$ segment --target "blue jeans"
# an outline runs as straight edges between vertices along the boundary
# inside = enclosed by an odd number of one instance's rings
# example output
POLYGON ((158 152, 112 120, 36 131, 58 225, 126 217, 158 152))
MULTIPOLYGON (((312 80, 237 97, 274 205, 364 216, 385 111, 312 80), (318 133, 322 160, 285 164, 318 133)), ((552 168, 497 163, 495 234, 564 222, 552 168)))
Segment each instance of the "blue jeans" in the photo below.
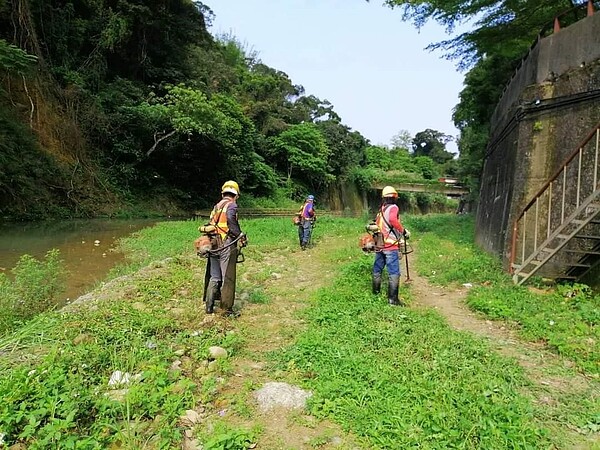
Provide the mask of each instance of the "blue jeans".
POLYGON ((306 246, 310 240, 311 233, 312 229, 312 222, 309 220, 303 219, 300 224, 298 228, 299 230, 299 237, 300 245, 302 246, 306 246))
POLYGON ((390 276, 395 275, 400 275, 399 250, 393 250, 389 251, 381 251, 375 253, 375 260, 373 268, 373 275, 381 275, 385 266, 387 265, 388 273, 390 276))

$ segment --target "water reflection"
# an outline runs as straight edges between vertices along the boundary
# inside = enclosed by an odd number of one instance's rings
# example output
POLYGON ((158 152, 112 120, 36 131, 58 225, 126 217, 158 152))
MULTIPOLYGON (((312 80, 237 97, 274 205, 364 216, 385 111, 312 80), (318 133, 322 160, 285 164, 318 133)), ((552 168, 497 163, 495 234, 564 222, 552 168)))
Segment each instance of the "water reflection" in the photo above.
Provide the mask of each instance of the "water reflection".
POLYGON ((52 248, 58 248, 68 271, 67 287, 64 297, 74 299, 105 278, 111 268, 124 259, 124 255, 114 249, 117 240, 143 228, 154 224, 157 220, 151 219, 125 220, 110 220, 94 219, 92 220, 80 220, 26 223, 0 223, 0 270, 8 274, 23 254, 28 254, 40 259, 52 248))

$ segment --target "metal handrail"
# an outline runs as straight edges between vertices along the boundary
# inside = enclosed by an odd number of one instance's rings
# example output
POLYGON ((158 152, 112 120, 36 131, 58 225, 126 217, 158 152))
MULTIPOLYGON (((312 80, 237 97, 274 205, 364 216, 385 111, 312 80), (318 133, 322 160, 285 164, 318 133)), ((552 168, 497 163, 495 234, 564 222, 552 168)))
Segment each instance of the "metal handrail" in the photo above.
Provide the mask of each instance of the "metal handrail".
MULTIPOLYGON (((533 252, 537 251, 537 242, 539 205, 541 197, 549 191, 548 202, 548 212, 546 237, 550 236, 551 221, 550 217, 552 209, 552 186, 558 179, 562 172, 563 179, 562 181, 561 218, 560 223, 557 228, 563 225, 565 218, 565 212, 566 176, 568 167, 578 156, 577 165, 577 186, 576 207, 580 206, 581 179, 583 151, 595 136, 595 150, 594 165, 593 190, 597 190, 598 178, 598 169, 600 142, 600 124, 599 122, 583 141, 573 151, 553 175, 532 198, 515 220, 512 231, 511 250, 509 268, 510 272, 514 274, 518 236, 518 230, 521 219, 526 218, 530 209, 535 206, 535 230, 534 247, 533 252)), ((523 242, 523 249, 522 262, 526 260, 525 249, 525 242, 523 242)), ((526 231, 524 228, 524 236, 526 231)))

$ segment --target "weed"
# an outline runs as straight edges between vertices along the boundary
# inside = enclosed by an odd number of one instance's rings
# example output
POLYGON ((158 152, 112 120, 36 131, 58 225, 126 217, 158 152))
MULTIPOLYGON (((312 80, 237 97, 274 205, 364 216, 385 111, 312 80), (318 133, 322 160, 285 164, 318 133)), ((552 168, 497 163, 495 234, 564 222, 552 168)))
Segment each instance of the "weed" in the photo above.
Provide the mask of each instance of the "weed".
POLYGON ((242 450, 252 448, 254 447, 256 436, 256 430, 250 430, 231 427, 221 422, 217 422, 209 436, 203 436, 203 448, 207 450, 242 450))
POLYGON ((0 273, 0 335, 20 323, 29 320, 36 315, 53 307, 57 304, 58 298, 64 289, 64 277, 65 273, 59 251, 55 249, 47 253, 44 260, 40 261, 29 255, 23 255, 15 267, 11 271, 14 277, 11 281, 5 274, 0 273))
POLYGON ((450 330, 436 313, 423 313, 390 307, 369 293, 371 260, 361 258, 345 264, 335 285, 319 293, 315 304, 305 312, 309 327, 290 348, 274 354, 282 369, 293 363, 296 373, 304 374, 301 381, 314 392, 310 405, 311 412, 318 417, 331 418, 368 441, 371 448, 406 448, 417 446, 432 448, 507 448, 517 441, 531 448, 547 447, 546 432, 535 424, 531 417, 531 405, 516 391, 526 383, 518 366, 494 355, 487 346, 464 334, 450 330))
POLYGON ((253 290, 250 295, 249 301, 252 303, 257 304, 266 304, 270 302, 270 298, 269 297, 264 291, 261 287, 257 289, 253 290))

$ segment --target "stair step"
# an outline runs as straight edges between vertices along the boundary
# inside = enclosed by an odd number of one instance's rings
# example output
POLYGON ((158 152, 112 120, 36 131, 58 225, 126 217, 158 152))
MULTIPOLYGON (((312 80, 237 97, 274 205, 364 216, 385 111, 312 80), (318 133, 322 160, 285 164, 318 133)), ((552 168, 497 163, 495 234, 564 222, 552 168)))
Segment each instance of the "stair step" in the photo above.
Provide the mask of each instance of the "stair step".
POLYGON ((589 268, 592 266, 588 264, 575 263, 573 264, 569 264, 570 267, 576 267, 589 268))
POLYGON ((555 248, 546 248, 542 250, 540 250, 540 251, 548 253, 555 253, 559 250, 555 248))
POLYGON ((600 251, 593 251, 575 250, 568 250, 565 252, 569 253, 574 254, 595 255, 600 255, 600 251))
POLYGON ((580 239, 587 239, 596 240, 600 240, 600 236, 588 235, 576 235, 573 237, 580 239))

